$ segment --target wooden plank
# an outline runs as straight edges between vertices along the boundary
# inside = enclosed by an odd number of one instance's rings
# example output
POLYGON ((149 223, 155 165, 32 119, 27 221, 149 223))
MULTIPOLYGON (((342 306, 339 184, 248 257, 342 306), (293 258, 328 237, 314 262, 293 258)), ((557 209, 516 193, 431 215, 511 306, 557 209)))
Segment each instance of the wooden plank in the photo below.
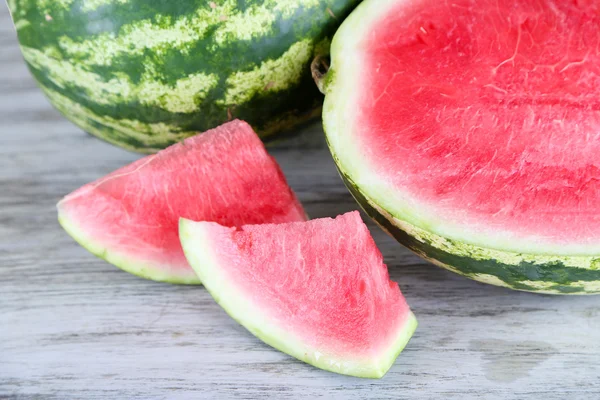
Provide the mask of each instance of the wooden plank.
MULTIPOLYGON (((56 223, 55 202, 68 192, 139 157, 88 136, 54 111, 30 78, 21 57, 6 8, 1 5, 0 16, 0 398, 105 398, 268 398, 387 399, 408 398, 433 399, 503 398, 508 399, 594 399, 600 394, 600 305, 597 297, 554 297, 515 292, 472 282, 424 262, 368 223, 392 271, 421 323, 411 343, 385 378, 375 381, 340 376, 312 368, 264 345, 231 320, 212 300, 202 287, 188 287, 154 283, 133 277, 91 256, 71 240, 56 223)), ((312 217, 333 216, 357 208, 337 175, 317 123, 302 136, 271 149, 312 217)))

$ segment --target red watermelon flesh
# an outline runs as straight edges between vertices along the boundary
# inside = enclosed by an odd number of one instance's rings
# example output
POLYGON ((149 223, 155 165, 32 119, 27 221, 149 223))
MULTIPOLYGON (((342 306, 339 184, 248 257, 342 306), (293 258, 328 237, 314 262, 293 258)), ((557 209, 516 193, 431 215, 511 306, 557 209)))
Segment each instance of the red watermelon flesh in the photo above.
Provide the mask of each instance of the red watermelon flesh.
POLYGON ((230 315, 262 340, 276 348, 315 366, 344 374, 369 377, 380 377, 387 371, 416 328, 416 321, 396 283, 390 280, 382 256, 358 212, 352 212, 333 219, 327 218, 284 224, 247 225, 240 228, 226 228, 215 223, 181 220, 180 234, 186 256, 210 293, 230 315))
POLYGON ((596 1, 514 0, 459 0, 448 2, 429 0, 398 0, 381 3, 382 14, 371 24, 360 47, 364 62, 357 111, 357 141, 375 171, 403 193, 432 224, 458 227, 452 232, 437 232, 452 237, 472 232, 471 237, 456 237, 469 242, 477 242, 476 235, 509 238, 510 242, 547 244, 549 249, 586 253, 586 246, 597 245, 600 237, 600 49, 600 3, 596 1))
POLYGON ((247 123, 236 120, 172 146, 156 154, 143 158, 73 192, 58 203, 59 220, 68 233, 88 250, 127 271, 154 280, 181 283, 201 283, 185 259, 178 236, 178 221, 180 217, 206 221, 214 221, 226 226, 239 226, 244 224, 277 223, 306 220, 304 211, 289 187, 276 161, 268 155, 261 141, 247 123))

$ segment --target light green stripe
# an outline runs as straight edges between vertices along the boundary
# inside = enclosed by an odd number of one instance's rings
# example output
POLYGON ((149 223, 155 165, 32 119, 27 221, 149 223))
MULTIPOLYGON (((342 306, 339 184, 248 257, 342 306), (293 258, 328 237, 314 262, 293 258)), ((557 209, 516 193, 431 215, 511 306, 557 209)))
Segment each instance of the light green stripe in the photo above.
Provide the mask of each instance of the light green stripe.
POLYGON ((258 6, 249 8, 243 13, 234 14, 228 17, 215 33, 215 41, 219 44, 233 40, 249 40, 257 36, 267 36, 271 30, 276 17, 286 19, 293 17, 300 6, 306 9, 317 8, 323 3, 319 0, 269 0, 258 6))
POLYGON ((231 105, 242 104, 250 100, 260 91, 269 92, 275 92, 285 90, 295 83, 299 81, 303 72, 303 68, 312 56, 313 44, 312 40, 306 39, 293 44, 279 59, 265 61, 251 71, 234 73, 227 80, 227 91, 223 100, 218 101, 218 104, 230 106, 231 105))
POLYGON ((36 8, 40 10, 45 13, 48 13, 52 8, 56 8, 58 7, 66 10, 70 7, 74 0, 37 0, 36 4, 36 8))
MULTIPOLYGON (((36 0, 36 8, 45 12, 49 12, 52 8, 56 9, 58 7, 67 10, 70 8, 75 0, 36 0)), ((81 9, 86 12, 93 11, 102 6, 116 3, 121 4, 125 4, 129 0, 84 0, 80 2, 81 4, 81 9)), ((11 0, 12 2, 16 2, 16 0, 11 0)))
POLYGON ((19 30, 27 26, 31 25, 29 21, 22 19, 23 20, 15 21, 14 23, 16 31, 17 30, 19 30))
MULTIPOLYGON (((195 15, 183 17, 173 22, 171 17, 156 15, 156 23, 149 20, 143 20, 123 26, 118 35, 114 33, 105 33, 91 39, 81 42, 76 42, 66 36, 60 37, 59 42, 61 49, 70 55, 81 59, 81 63, 88 65, 110 65, 115 58, 121 55, 142 55, 145 50, 152 50, 155 54, 159 55, 172 49, 176 49, 187 55, 194 43, 202 38, 210 26, 220 22, 219 11, 206 6, 197 10, 195 15)), ((225 12, 231 12, 233 6, 228 4, 220 11, 225 12)))
POLYGON ((120 4, 124 4, 128 2, 128 0, 86 0, 82 2, 82 10, 86 12, 93 11, 102 6, 113 4, 115 3, 120 4))
POLYGON ((149 103, 152 105, 157 105, 171 112, 180 113, 190 113, 198 110, 198 102, 206 97, 209 90, 217 85, 218 81, 218 77, 213 74, 208 75, 204 74, 192 74, 185 78, 179 79, 173 87, 167 86, 155 81, 151 81, 143 82, 139 92, 139 101, 145 105, 146 99, 150 99, 149 103))
POLYGON ((308 9, 321 7, 320 0, 268 0, 263 4, 251 7, 241 14, 237 9, 237 0, 227 0, 213 8, 209 3, 198 9, 195 14, 174 20, 170 17, 156 15, 156 23, 149 20, 142 20, 123 26, 118 34, 106 33, 82 42, 76 42, 66 36, 60 37, 59 44, 62 50, 86 65, 110 65, 115 58, 124 55, 142 55, 144 51, 150 50, 158 55, 167 51, 175 49, 187 55, 195 43, 203 38, 211 27, 218 25, 214 33, 215 46, 228 41, 248 40, 255 37, 269 35, 277 13, 281 13, 284 19, 292 17, 298 8, 308 9))
POLYGON ((525 285, 529 286, 541 292, 550 293, 565 293, 558 290, 554 288, 557 286, 573 288, 580 290, 584 295, 583 291, 591 294, 600 292, 600 281, 580 281, 572 282, 568 284, 558 284, 555 282, 533 281, 522 281, 521 283, 525 285))
POLYGON ((160 107, 170 112, 190 113, 198 110, 198 103, 205 98, 209 90, 216 86, 219 78, 213 74, 195 74, 179 80, 172 86, 162 84, 147 71, 138 85, 133 84, 127 75, 120 73, 115 73, 112 79, 105 81, 102 76, 85 70, 82 66, 71 63, 67 60, 63 60, 52 57, 51 50, 46 53, 27 47, 22 47, 24 57, 31 66, 44 72, 49 80, 59 87, 64 89, 70 85, 76 86, 84 90, 86 95, 94 102, 104 105, 112 105, 124 102, 138 102, 144 105, 160 107))

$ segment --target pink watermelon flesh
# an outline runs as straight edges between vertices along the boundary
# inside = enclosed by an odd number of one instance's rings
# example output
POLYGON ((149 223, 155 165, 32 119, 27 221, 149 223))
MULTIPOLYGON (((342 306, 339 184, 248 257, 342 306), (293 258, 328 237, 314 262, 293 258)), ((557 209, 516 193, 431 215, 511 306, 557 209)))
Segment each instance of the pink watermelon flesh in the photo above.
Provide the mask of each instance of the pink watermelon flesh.
POLYGON ((246 225, 241 228, 227 228, 214 223, 181 221, 181 239, 188 259, 210 292, 231 316, 266 342, 281 350, 319 367, 338 372, 361 376, 383 376, 416 328, 416 321, 399 289, 397 283, 390 281, 382 256, 358 212, 352 212, 333 219, 328 218, 285 224, 246 225))
POLYGON ((600 235, 600 57, 600 3, 596 1, 462 0, 451 1, 397 1, 396 9, 386 13, 376 24, 363 45, 367 56, 364 90, 361 103, 360 130, 363 143, 378 173, 425 205, 432 205, 448 222, 511 232, 517 237, 534 237, 549 243, 596 243, 600 235))
POLYGON ((215 221, 226 226, 239 226, 244 224, 277 223, 305 220, 305 214, 274 159, 268 155, 261 141, 247 123, 236 120, 172 146, 156 154, 143 158, 75 191, 58 203, 59 219, 67 231, 85 247, 125 270, 155 280, 182 283, 200 283, 197 277, 185 259, 178 236, 178 221, 180 217, 208 221, 215 221))

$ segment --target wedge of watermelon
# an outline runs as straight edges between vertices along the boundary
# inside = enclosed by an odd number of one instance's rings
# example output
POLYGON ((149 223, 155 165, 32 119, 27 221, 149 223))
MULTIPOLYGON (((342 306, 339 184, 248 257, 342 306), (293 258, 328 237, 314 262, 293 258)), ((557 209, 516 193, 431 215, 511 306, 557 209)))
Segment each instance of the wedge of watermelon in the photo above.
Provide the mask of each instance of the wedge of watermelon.
POLYGON ((58 218, 65 230, 80 244, 94 254, 130 273, 153 280, 179 283, 196 284, 200 281, 185 259, 178 236, 178 221, 180 217, 206 221, 214 221, 226 226, 239 226, 244 224, 277 223, 306 220, 305 214, 274 159, 268 155, 261 141, 249 125, 241 121, 232 121, 217 128, 174 145, 154 155, 143 158, 71 193, 58 203, 58 218))
POLYGON ((328 142, 341 174, 365 210, 401 242, 428 259, 451 270, 477 280, 521 290, 555 293, 600 293, 600 57, 600 1, 511 0, 456 0, 449 3, 431 0, 365 0, 337 31, 332 47, 331 68, 320 84, 326 93, 324 124, 328 142))
POLYGON ((207 289, 227 313, 256 336, 268 344, 307 363, 329 371, 361 377, 379 378, 387 372, 416 329, 417 322, 395 282, 390 281, 382 256, 358 212, 352 212, 334 219, 326 218, 303 222, 280 224, 249 225, 238 228, 228 228, 212 222, 198 222, 182 219, 180 223, 180 236, 185 254, 207 289))

